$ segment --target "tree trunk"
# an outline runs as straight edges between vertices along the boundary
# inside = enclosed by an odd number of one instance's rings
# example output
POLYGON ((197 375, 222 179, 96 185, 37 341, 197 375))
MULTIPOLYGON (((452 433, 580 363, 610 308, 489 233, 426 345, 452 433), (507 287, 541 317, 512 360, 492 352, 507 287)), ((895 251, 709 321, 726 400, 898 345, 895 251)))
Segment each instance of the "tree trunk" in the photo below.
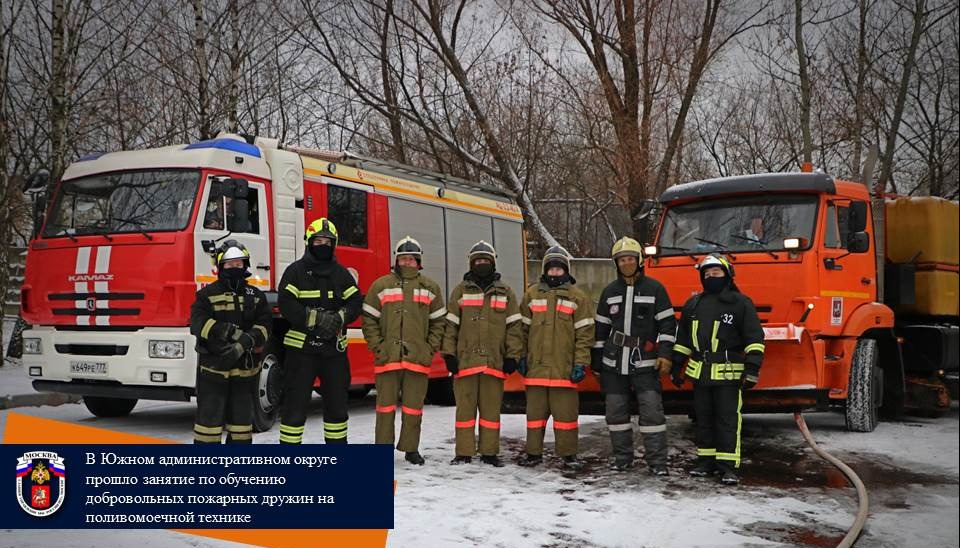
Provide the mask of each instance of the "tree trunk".
POLYGON ((208 81, 208 64, 205 50, 206 42, 206 29, 203 10, 203 0, 191 0, 194 16, 194 52, 197 64, 197 89, 199 134, 200 140, 210 139, 213 135, 210 123, 210 113, 208 81))
POLYGON ((881 173, 875 185, 874 190, 875 195, 880 196, 885 192, 887 185, 891 182, 897 136, 905 105, 911 75, 915 62, 916 51, 922 34, 925 17, 925 0, 916 0, 913 16, 913 29, 909 46, 904 60, 902 76, 900 80, 899 90, 894 107, 894 112, 890 127, 887 131, 887 140, 884 153, 881 162, 881 173))
POLYGON ((403 163, 407 162, 402 130, 401 117, 398 106, 396 90, 393 84, 390 65, 389 29, 394 15, 393 0, 386 0, 384 7, 384 16, 379 39, 379 58, 384 98, 388 113, 388 120, 392 142, 393 155, 395 160, 403 163))
POLYGON ((240 71, 242 59, 240 48, 240 20, 238 0, 229 0, 228 13, 232 41, 229 56, 230 63, 229 74, 229 85, 227 103, 227 131, 234 133, 239 132, 238 114, 239 88, 240 71))
POLYGON ((50 115, 49 121, 51 133, 49 162, 50 170, 50 176, 48 184, 48 195, 52 195, 53 188, 60 179, 65 169, 67 118, 68 114, 66 92, 67 66, 67 54, 65 46, 66 30, 66 19, 67 15, 64 0, 53 0, 51 18, 51 36, 52 40, 51 59, 51 77, 49 87, 50 115))
POLYGON ((855 176, 859 175, 861 180, 865 182, 867 174, 863 174, 862 162, 863 140, 865 84, 867 69, 866 36, 867 15, 868 11, 867 0, 858 0, 859 18, 856 83, 854 93, 854 126, 851 131, 851 135, 853 147, 850 169, 850 173, 855 176))
POLYGON ((795 44, 798 60, 799 83, 800 93, 800 121, 802 140, 802 150, 803 164, 812 165, 812 153, 813 149, 810 124, 811 112, 811 84, 803 34, 803 0, 795 0, 795 15, 794 22, 795 44))

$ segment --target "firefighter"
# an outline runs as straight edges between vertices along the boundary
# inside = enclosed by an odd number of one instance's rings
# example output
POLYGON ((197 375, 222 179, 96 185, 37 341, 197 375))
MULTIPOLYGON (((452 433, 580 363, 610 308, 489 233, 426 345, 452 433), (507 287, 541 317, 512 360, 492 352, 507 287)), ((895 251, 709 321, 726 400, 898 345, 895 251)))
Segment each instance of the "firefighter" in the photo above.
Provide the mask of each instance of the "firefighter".
POLYGON ((440 347, 444 331, 446 310, 441 289, 437 283, 421 273, 423 253, 420 244, 409 235, 397 242, 394 251, 394 264, 392 272, 377 279, 371 286, 363 304, 363 333, 369 348, 374 354, 375 385, 377 389, 375 443, 393 445, 395 437, 395 414, 399 402, 402 415, 400 437, 395 448, 405 453, 405 460, 416 465, 423 465, 425 461, 418 449, 424 401, 428 385, 428 376, 433 357, 440 347))
POLYGON ((623 471, 633 467, 633 433, 630 421, 630 395, 632 387, 638 401, 639 415, 638 421, 649 472, 657 476, 668 476, 666 426, 661 395, 660 375, 670 373, 672 349, 676 328, 674 312, 664 286, 658 281, 644 275, 641 246, 636 240, 625 236, 614 244, 611 254, 619 276, 602 291, 596 314, 596 340, 591 358, 591 367, 600 379, 605 396, 606 419, 614 454, 613 468, 623 471))
POLYGON ((740 483, 736 472, 741 462, 740 443, 742 389, 749 389, 756 385, 764 353, 764 333, 752 300, 741 293, 734 282, 734 269, 726 257, 719 254, 709 254, 697 266, 704 291, 690 298, 684 305, 675 342, 671 375, 674 384, 680 387, 688 376, 694 383, 695 439, 697 447, 697 465, 690 471, 693 476, 706 476, 719 473, 721 482, 727 486, 740 483))
POLYGON ((570 275, 570 256, 561 246, 551 246, 545 254, 542 263, 542 275, 539 283, 529 286, 520 305, 526 351, 525 358, 520 361, 518 370, 525 378, 527 425, 526 453, 519 463, 523 466, 535 466, 542 462, 543 442, 547 420, 552 414, 556 442, 555 451, 563 460, 565 467, 575 470, 581 469, 583 465, 577 458, 579 400, 576 385, 582 381, 590 362, 590 354, 594 341, 594 323, 593 304, 589 297, 575 286, 576 280, 570 275))
POLYGON ((269 337, 272 318, 270 308, 262 291, 245 281, 249 277, 250 255, 244 245, 234 240, 228 240, 214 252, 213 259, 217 269, 218 280, 198 290, 191 311, 191 333, 196 337, 199 360, 196 384, 197 392, 197 408, 194 429, 194 444, 219 444, 225 426, 227 443, 252 443, 252 428, 255 382, 261 367, 254 353, 263 347, 269 337))
POLYGON ((500 274, 496 272, 496 251, 490 244, 481 240, 470 249, 468 255, 469 270, 450 294, 442 352, 448 370, 454 377, 454 392, 457 406, 455 427, 456 447, 452 465, 469 463, 478 449, 475 434, 479 411, 479 452, 483 463, 498 467, 504 466, 499 457, 500 412, 503 394, 504 378, 517 370, 518 361, 522 354, 522 324, 517 299, 512 289, 502 282, 500 274))
POLYGON ((284 363, 283 397, 279 443, 298 444, 302 442, 308 405, 311 399, 315 378, 320 377, 320 390, 323 401, 324 443, 348 443, 348 391, 351 379, 347 351, 346 326, 359 316, 362 298, 353 275, 335 259, 335 253, 338 237, 337 227, 329 219, 319 218, 310 223, 305 232, 306 251, 302 257, 287 267, 278 285, 278 302, 281 315, 291 324, 282 341, 287 353, 284 363))

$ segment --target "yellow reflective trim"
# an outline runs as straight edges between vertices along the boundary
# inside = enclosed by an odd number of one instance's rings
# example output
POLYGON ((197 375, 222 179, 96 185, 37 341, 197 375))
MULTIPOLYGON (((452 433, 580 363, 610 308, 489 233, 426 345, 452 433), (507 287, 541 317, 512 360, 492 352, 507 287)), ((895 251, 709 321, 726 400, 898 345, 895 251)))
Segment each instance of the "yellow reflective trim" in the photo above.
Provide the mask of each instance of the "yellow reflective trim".
POLYGON ((323 293, 319 290, 301 290, 299 293, 299 297, 304 299, 315 298, 321 298, 323 293))
POLYGON ((251 369, 246 369, 234 368, 229 371, 229 376, 234 377, 249 377, 258 375, 262 367, 259 366, 251 369))
POLYGON ((715 448, 697 448, 697 455, 700 456, 715 456, 716 452, 715 448))
POLYGON ((689 360, 687 366, 686 375, 694 379, 698 379, 700 378, 702 363, 694 360, 689 360))
POLYGON ((306 333, 300 332, 296 330, 287 330, 286 336, 296 339, 301 340, 305 340, 306 336, 306 333))
POLYGON ((324 422, 324 429, 333 429, 335 430, 340 429, 347 428, 349 422, 332 423, 324 422))
POLYGON ((753 343, 746 346, 745 349, 745 353, 748 353, 752 351, 758 351, 762 353, 765 352, 765 345, 761 343, 753 343))
POLYGON ((225 429, 229 432, 235 433, 252 432, 252 425, 249 424, 245 425, 237 425, 227 424, 225 429))
POLYGON ((208 296, 208 299, 211 304, 221 303, 232 302, 234 297, 232 293, 228 294, 212 295, 208 296))
POLYGON ((699 320, 694 319, 692 322, 692 342, 695 350, 700 351, 698 336, 699 320))
POLYGON ((341 432, 335 432, 325 431, 324 437, 328 439, 344 439, 348 437, 348 432, 345 430, 341 432))
POLYGON ((688 356, 692 355, 692 350, 685 346, 678 344, 674 344, 673 349, 674 350, 684 355, 688 356))
POLYGON ((352 295, 358 292, 359 290, 356 286, 352 286, 343 292, 342 296, 343 300, 348 298, 352 295))
POLYGON ((216 426, 212 427, 195 424, 194 427, 194 431, 201 434, 216 434, 218 435, 222 432, 223 428, 222 426, 216 426))
POLYGON ((295 296, 299 298, 300 294, 300 290, 291 284, 287 284, 284 288, 295 296))
POLYGON ((279 436, 279 440, 282 442, 293 443, 302 443, 302 435, 289 435, 281 433, 279 436))
POLYGON ((202 442, 215 443, 219 443, 222 441, 221 434, 211 435, 207 435, 201 434, 194 432, 194 440, 202 442))
POLYGON ((225 304, 217 304, 213 305, 212 309, 216 312, 231 311, 236 311, 236 306, 233 302, 225 304))
POLYGON ((711 365, 711 379, 719 381, 728 380, 736 380, 740 379, 745 365, 741 363, 716 363, 711 365))
POLYGON ((244 433, 238 432, 229 434, 230 438, 235 441, 239 441, 252 440, 253 436, 252 432, 249 431, 244 433))
POLYGON ((304 342, 296 339, 288 338, 284 338, 283 344, 287 346, 294 347, 292 348, 302 349, 304 345, 304 342))
POLYGON ((229 371, 222 371, 214 369, 204 366, 200 366, 201 372, 206 371, 206 372, 214 374, 227 378, 229 377, 229 371))
POLYGON ((211 318, 206 321, 203 326, 200 333, 200 337, 204 339, 208 339, 210 331, 216 323, 216 320, 211 318))
POLYGON ((711 337, 711 345, 712 351, 716 352, 718 348, 718 344, 719 342, 717 338, 717 333, 719 328, 720 322, 715 320, 713 323, 713 327, 711 337))
POLYGON ((253 327, 258 330, 262 333, 265 342, 269 337, 269 333, 268 329, 264 326, 258 324, 253 327))
POLYGON ((299 427, 280 424, 280 431, 292 434, 301 434, 305 431, 305 426, 299 426, 299 427))

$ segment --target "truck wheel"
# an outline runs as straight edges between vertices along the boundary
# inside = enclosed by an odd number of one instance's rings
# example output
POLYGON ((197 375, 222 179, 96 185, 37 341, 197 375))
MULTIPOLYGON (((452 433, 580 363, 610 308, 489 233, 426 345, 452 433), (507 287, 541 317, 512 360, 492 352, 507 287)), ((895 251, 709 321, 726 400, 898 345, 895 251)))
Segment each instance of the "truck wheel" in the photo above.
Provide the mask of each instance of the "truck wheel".
POLYGON ((448 406, 455 405, 455 399, 453 389, 452 377, 430 379, 429 382, 426 397, 427 402, 435 405, 448 406))
POLYGON ((258 433, 269 431, 275 423, 278 416, 282 392, 282 369, 279 358, 269 345, 262 359, 262 368, 254 387, 254 402, 253 425, 254 431, 258 433))
POLYGON ((103 418, 111 418, 128 416, 137 403, 138 399, 117 398, 88 396, 84 396, 83 401, 85 406, 93 415, 103 418))
POLYGON ((857 342, 852 359, 845 414, 846 420, 846 426, 849 431, 862 432, 872 432, 877 426, 883 391, 883 371, 877 366, 878 356, 878 350, 877 341, 872 339, 861 339, 857 342))
POLYGON ((361 400, 369 394, 373 387, 373 385, 358 385, 354 386, 351 386, 348 391, 348 395, 349 399, 354 400, 361 400))

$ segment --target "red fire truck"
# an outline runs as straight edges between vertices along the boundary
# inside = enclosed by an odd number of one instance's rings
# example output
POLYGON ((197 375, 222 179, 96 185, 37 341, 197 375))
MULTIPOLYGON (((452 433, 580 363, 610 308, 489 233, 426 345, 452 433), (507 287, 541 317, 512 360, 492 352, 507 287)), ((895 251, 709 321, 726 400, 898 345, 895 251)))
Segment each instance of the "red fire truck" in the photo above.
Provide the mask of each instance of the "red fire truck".
MULTIPOLYGON (((391 242, 410 234, 424 247, 424 271, 448 292, 467 268, 466 252, 477 239, 492 242, 499 252, 498 268, 509 285, 522 289, 525 281, 522 215, 509 192, 396 163, 344 153, 284 147, 274 140, 223 134, 212 140, 155 149, 90 155, 71 164, 51 196, 37 236, 30 242, 21 299, 22 317, 32 326, 24 332, 24 366, 36 390, 80 394, 88 410, 100 417, 127 415, 140 399, 189 401, 194 393, 196 354, 188 327, 189 311, 197 288, 216 279, 208 251, 229 236, 250 249, 254 283, 276 303, 276 285, 284 269, 302 254, 304 225, 324 215, 339 227, 338 260, 354 273, 362 290, 391 267, 391 242)), ((259 380, 255 427, 265 431, 274 423, 278 401, 277 372, 283 358, 281 346, 271 342, 262 356, 264 367, 259 380)), ((373 364, 357 324, 348 327, 353 390, 364 395, 373 384, 373 364)), ((441 360, 435 359, 429 396, 435 401, 452 400, 450 381, 441 360)), ((288 328, 275 309, 274 342, 288 328)))

